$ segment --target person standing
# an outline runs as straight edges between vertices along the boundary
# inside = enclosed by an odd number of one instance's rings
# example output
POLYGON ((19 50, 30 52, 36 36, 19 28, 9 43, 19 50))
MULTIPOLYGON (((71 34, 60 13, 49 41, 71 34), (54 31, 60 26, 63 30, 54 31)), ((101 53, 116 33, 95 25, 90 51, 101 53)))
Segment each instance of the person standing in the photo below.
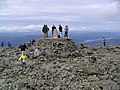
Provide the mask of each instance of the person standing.
POLYGON ((1 42, 1 46, 3 47, 4 46, 4 42, 2 40, 1 42))
POLYGON ((62 38, 62 26, 60 24, 59 26, 60 38, 62 38))
POLYGON ((8 40, 8 47, 11 47, 12 46, 10 42, 8 40))
POLYGON ((25 50, 27 47, 25 43, 22 45, 20 45, 21 51, 24 52, 25 52, 25 50))
POLYGON ((106 39, 107 38, 103 37, 103 46, 106 46, 106 39))
POLYGON ((21 61, 22 65, 22 67, 26 68, 26 62, 28 59, 28 58, 25 54, 25 52, 22 52, 22 54, 18 60, 21 61))
POLYGON ((67 37, 68 39, 68 31, 69 29, 67 25, 66 25, 64 29, 65 31, 64 37, 67 37))
POLYGON ((52 39, 53 37, 53 33, 56 28, 54 24, 52 27, 52 39))
POLYGON ((48 33, 49 29, 47 25, 44 25, 42 29, 42 31, 44 34, 44 38, 48 38, 48 33))
POLYGON ((35 40, 34 38, 32 41, 32 45, 34 45, 36 41, 35 40))

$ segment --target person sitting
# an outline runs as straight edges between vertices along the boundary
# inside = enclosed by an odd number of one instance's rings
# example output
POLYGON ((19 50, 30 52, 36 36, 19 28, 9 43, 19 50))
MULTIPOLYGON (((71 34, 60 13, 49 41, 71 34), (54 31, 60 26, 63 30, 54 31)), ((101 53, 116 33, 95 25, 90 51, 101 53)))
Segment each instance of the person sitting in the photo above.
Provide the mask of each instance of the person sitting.
POLYGON ((25 67, 26 69, 26 62, 28 59, 28 58, 23 51, 22 54, 18 60, 20 61, 21 59, 22 67, 25 67))
POLYGON ((36 57, 38 57, 40 54, 40 50, 39 46, 36 50, 35 48, 34 55, 36 57))
POLYGON ((40 48, 39 47, 35 49, 34 53, 34 57, 37 61, 36 62, 38 65, 39 61, 39 57, 41 53, 40 50, 40 48))

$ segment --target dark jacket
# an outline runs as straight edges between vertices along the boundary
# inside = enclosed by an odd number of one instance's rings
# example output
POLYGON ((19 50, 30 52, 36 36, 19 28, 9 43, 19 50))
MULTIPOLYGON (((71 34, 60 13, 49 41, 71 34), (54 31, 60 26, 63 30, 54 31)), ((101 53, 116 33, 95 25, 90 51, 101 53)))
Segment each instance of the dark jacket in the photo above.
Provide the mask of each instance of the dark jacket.
POLYGON ((12 46, 10 42, 8 40, 8 46, 11 47, 12 46))
POLYGON ((59 28, 59 32, 62 32, 62 26, 60 24, 59 28))
POLYGON ((21 50, 21 51, 25 51, 26 47, 27 48, 25 44, 20 46, 21 50))
POLYGON ((1 44, 2 48, 4 46, 4 42, 2 40, 1 44))
POLYGON ((55 28, 56 30, 56 28, 53 24, 52 29, 52 35, 55 28))
POLYGON ((49 27, 48 29, 47 25, 44 25, 42 29, 43 34, 44 33, 47 33, 49 31, 49 27))

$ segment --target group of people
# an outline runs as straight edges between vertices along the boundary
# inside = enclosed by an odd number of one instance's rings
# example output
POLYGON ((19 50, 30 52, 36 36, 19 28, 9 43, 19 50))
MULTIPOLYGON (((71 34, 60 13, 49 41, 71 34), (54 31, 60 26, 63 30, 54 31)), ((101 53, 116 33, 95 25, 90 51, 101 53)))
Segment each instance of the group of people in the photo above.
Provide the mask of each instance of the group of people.
MULTIPOLYGON (((20 46, 22 53, 22 54, 19 59, 20 60, 21 60, 23 68, 24 67, 26 67, 26 60, 28 60, 28 56, 25 54, 25 50, 29 48, 26 47, 28 47, 25 43, 24 44, 20 46)), ((57 34, 58 32, 57 31, 57 27, 56 29, 55 25, 53 25, 52 30, 52 38, 62 38, 62 35, 63 29, 61 25, 60 24, 58 30, 59 28, 59 34, 57 34)), ((44 25, 44 26, 42 30, 44 33, 44 38, 48 38, 48 33, 49 29, 47 25, 44 25)), ((37 47, 34 52, 34 58, 38 59, 41 53, 40 49, 41 48, 37 47)), ((65 27, 65 32, 64 37, 68 37, 68 29, 69 31, 67 24, 65 27)), ((103 37, 103 46, 106 46, 106 39, 107 38, 103 37)), ((35 44, 35 40, 33 39, 31 42, 32 46, 33 45, 35 44)))
MULTIPOLYGON (((52 27, 52 38, 62 38, 63 27, 60 25, 59 24, 58 30, 54 24, 52 27), (59 33, 58 31, 59 29, 59 33)), ((48 38, 48 33, 49 29, 47 25, 44 25, 42 29, 42 31, 44 34, 44 38, 48 38)), ((64 29, 65 30, 64 37, 67 37, 68 39, 68 33, 69 29, 67 24, 64 29)))
MULTIPOLYGON (((7 46, 10 47, 12 46, 10 42, 11 41, 7 41, 7 46)), ((4 47, 5 45, 4 41, 1 41, 1 47, 4 47)))
MULTIPOLYGON (((22 50, 22 54, 18 60, 21 61, 23 69, 24 68, 26 68, 26 61, 28 60, 29 56, 26 55, 24 50, 23 52, 22 50)), ((40 48, 36 48, 34 52, 34 56, 37 60, 38 61, 38 57, 40 56, 41 52, 40 53, 40 48)), ((38 62, 38 63, 39 63, 40 62, 38 62)))
MULTIPOLYGON (((26 61, 27 61, 29 57, 26 53, 25 55, 26 49, 28 49, 28 47, 25 43, 21 45, 18 47, 22 49, 21 50, 22 54, 18 60, 21 61, 22 65, 22 67, 24 67, 25 69, 26 65, 26 61)), ((41 54, 40 49, 41 48, 37 47, 34 52, 34 58, 36 58, 37 59, 40 55, 41 54)), ((33 43, 32 43, 34 46, 35 41, 33 38, 33 43)))

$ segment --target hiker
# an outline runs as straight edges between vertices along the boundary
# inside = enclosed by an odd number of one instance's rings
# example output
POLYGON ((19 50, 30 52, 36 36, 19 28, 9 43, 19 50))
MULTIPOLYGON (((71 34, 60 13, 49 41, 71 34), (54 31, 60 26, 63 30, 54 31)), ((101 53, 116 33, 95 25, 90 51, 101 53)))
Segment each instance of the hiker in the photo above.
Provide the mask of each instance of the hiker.
POLYGON ((107 38, 103 37, 103 46, 106 46, 106 39, 107 38))
POLYGON ((19 59, 19 62, 21 59, 22 67, 25 67, 26 69, 26 62, 28 59, 28 58, 25 54, 25 52, 22 52, 22 54, 19 59))
POLYGON ((3 47, 4 46, 4 42, 2 40, 1 42, 1 46, 3 47))
POLYGON ((56 29, 55 25, 53 25, 52 28, 52 38, 53 36, 54 29, 56 29))
POLYGON ((12 46, 10 42, 8 40, 8 47, 11 47, 12 46))
POLYGON ((64 37, 67 37, 68 39, 68 31, 69 29, 67 25, 66 25, 64 29, 65 31, 64 37))
POLYGON ((42 31, 44 34, 44 38, 48 38, 48 33, 49 29, 47 25, 44 25, 42 29, 42 31))
POLYGON ((22 45, 20 45, 21 51, 24 52, 27 47, 25 43, 22 45))
POLYGON ((40 54, 40 50, 39 46, 36 50, 35 48, 34 55, 36 57, 38 57, 40 54))
POLYGON ((35 49, 34 54, 36 60, 37 58, 37 61, 36 61, 38 65, 39 61, 40 52, 40 48, 39 47, 35 49))
POLYGON ((35 40, 33 38, 32 43, 33 46, 35 44, 35 40))
POLYGON ((59 26, 60 38, 62 38, 62 26, 60 24, 59 26))

